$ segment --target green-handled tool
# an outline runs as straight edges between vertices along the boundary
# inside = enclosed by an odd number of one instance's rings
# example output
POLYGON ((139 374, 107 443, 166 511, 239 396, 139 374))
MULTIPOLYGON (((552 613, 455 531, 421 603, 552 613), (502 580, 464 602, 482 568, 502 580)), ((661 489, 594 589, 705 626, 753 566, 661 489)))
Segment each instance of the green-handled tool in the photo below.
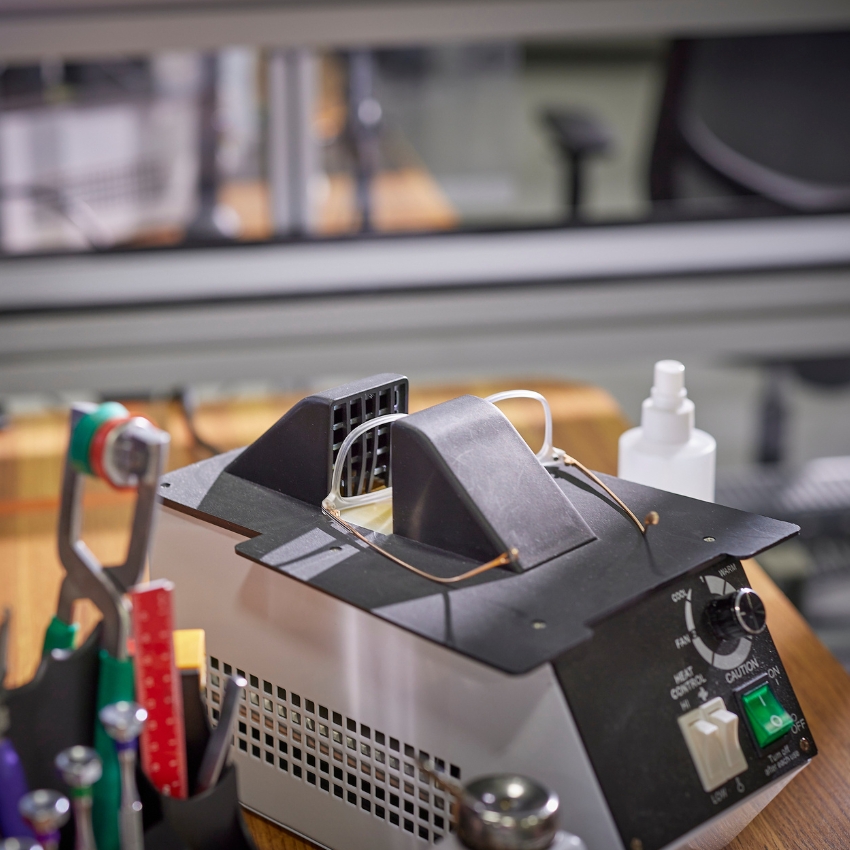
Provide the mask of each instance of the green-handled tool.
MULTIPOLYGON (((128 656, 128 638, 130 634, 130 606, 124 595, 141 577, 146 562, 157 497, 157 483, 163 467, 170 437, 145 419, 129 416, 123 407, 112 405, 74 405, 71 412, 71 434, 64 472, 59 527, 59 555, 67 574, 62 585, 56 620, 66 626, 72 622, 73 602, 89 597, 104 615, 96 705, 98 710, 109 704, 134 699, 134 676, 132 659, 128 656), (111 567, 102 566, 80 537, 84 475, 93 473, 121 489, 138 488, 130 542, 125 563, 111 567)), ((94 744, 103 766, 102 778, 93 786, 93 825, 98 850, 119 850, 119 810, 121 798, 120 770, 114 744, 95 717, 94 744)), ((48 630, 46 640, 68 640, 60 625, 48 630)))
POLYGON ((46 631, 43 646, 42 655, 49 655, 54 649, 66 650, 70 650, 75 647, 79 626, 77 623, 67 623, 62 620, 56 615, 54 615, 46 631))

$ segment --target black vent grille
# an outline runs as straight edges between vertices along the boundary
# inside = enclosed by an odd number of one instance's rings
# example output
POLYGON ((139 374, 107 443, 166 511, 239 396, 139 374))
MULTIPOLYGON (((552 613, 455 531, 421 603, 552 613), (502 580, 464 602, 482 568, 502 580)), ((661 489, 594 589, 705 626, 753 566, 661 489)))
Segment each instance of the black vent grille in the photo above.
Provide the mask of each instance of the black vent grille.
MULTIPOLYGON (((340 486, 341 495, 348 497, 365 494, 375 489, 391 486, 390 441, 390 425, 384 425, 367 432, 353 445, 346 459, 340 486)), ((332 457, 335 464, 343 441, 348 434, 361 423, 384 415, 407 412, 407 380, 402 381, 364 392, 334 404, 332 410, 332 457)))
MULTIPOLYGON (((404 376, 396 373, 382 373, 309 395, 300 401, 230 463, 226 470, 229 474, 317 506, 321 505, 332 485, 334 467, 343 441, 353 428, 378 416, 407 411, 408 383, 404 376)), ((351 497, 390 485, 390 427, 386 426, 364 434, 349 454, 341 478, 340 495, 351 497)))
MULTIPOLYGON (((313 698, 234 667, 222 659, 210 656, 207 681, 207 707, 212 726, 217 723, 226 678, 234 673, 247 679, 249 683, 241 701, 232 745, 235 752, 265 765, 270 779, 275 776, 284 781, 299 781, 324 795, 331 815, 336 805, 347 805, 358 810, 362 815, 378 819, 388 826, 418 837, 423 843, 436 844, 451 831, 451 797, 426 774, 419 769, 418 756, 429 758, 429 754, 402 739, 335 710, 331 704, 324 705, 313 698)), ((434 764, 457 782, 461 780, 461 768, 434 755, 434 764)))

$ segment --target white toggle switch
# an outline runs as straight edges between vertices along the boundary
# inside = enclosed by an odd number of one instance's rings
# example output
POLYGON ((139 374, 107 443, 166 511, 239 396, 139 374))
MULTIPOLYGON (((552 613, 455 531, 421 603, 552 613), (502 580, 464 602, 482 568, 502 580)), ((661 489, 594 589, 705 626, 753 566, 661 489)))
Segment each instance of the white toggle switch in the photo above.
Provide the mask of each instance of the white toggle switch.
POLYGON ((739 716, 724 708, 711 712, 708 721, 718 727, 726 761, 730 764, 734 763, 737 758, 743 758, 739 742, 738 731, 739 716))
POLYGON ((694 759, 698 767, 702 766, 701 779, 705 787, 706 782, 702 774, 711 781, 725 774, 727 762, 720 731, 716 725, 703 719, 697 719, 694 723, 690 724, 686 735, 693 749, 692 756, 696 755, 694 759))
POLYGON ((680 717, 678 722, 705 791, 712 791, 747 769, 747 763, 740 746, 738 734, 738 716, 727 709, 722 699, 718 697, 680 717))

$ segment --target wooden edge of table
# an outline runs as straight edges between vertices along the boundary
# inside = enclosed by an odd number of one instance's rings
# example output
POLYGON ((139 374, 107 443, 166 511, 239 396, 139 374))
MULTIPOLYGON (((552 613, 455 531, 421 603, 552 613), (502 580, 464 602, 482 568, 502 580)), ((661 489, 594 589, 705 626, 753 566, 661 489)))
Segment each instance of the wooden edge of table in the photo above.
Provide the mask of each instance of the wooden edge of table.
POLYGON ((770 630, 782 661, 796 692, 819 753, 812 761, 729 846, 730 850, 787 850, 801 848, 816 850, 836 850, 850 847, 850 676, 820 641, 797 610, 756 562, 749 560, 744 565, 752 586, 764 600, 770 630))

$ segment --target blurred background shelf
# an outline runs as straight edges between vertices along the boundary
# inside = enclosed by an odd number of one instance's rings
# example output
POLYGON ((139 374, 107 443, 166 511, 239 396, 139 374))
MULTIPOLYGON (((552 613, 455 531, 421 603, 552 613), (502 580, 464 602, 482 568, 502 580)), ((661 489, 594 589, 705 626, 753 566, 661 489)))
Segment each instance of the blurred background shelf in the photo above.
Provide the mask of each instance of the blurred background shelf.
POLYGON ((236 43, 284 46, 404 44, 460 40, 496 40, 502 38, 643 34, 655 33, 751 31, 761 29, 813 29, 848 24, 850 13, 842 0, 813 0, 803 5, 794 0, 719 2, 704 0, 549 0, 433 2, 371 2, 327 0, 320 2, 257 2, 240 5, 238 11, 221 2, 198 0, 175 4, 159 0, 125 0, 119 3, 43 0, 34 4, 20 0, 5 0, 1 5, 0 55, 17 60, 61 53, 78 56, 96 53, 123 54, 170 47, 208 49, 236 43))

